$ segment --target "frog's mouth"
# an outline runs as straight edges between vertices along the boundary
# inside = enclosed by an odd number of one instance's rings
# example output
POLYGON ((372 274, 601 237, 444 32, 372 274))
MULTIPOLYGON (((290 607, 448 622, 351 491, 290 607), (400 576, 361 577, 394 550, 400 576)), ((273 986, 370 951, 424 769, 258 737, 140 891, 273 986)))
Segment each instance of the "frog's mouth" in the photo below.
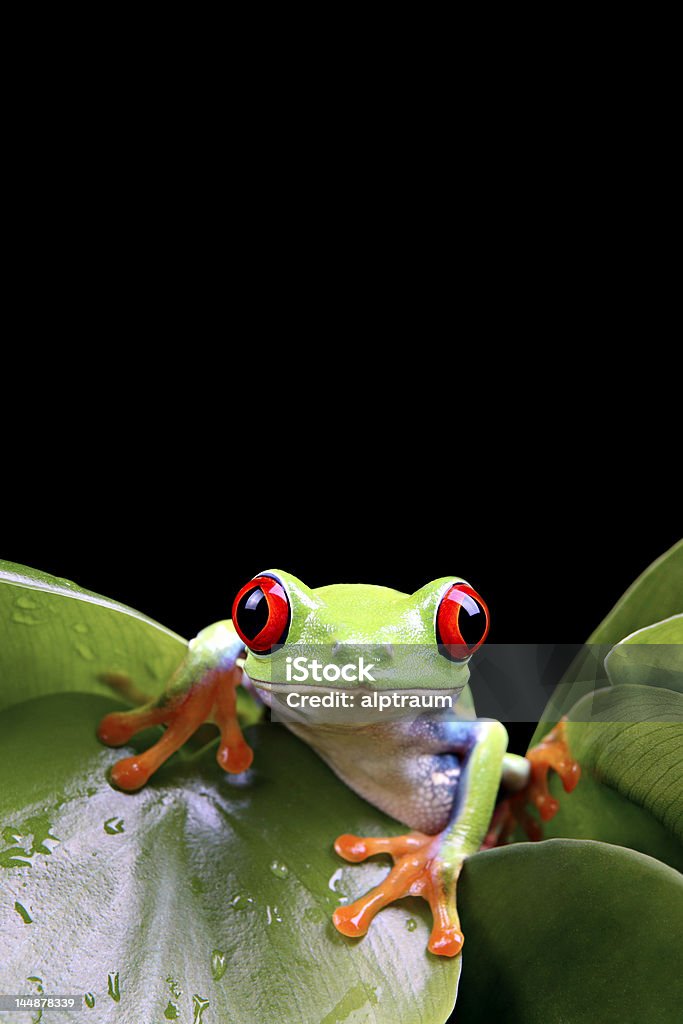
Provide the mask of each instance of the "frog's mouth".
POLYGON ((466 684, 448 687, 432 687, 416 686, 412 687, 379 685, 370 687, 360 684, 343 686, 336 684, 318 684, 286 682, 270 682, 244 673, 250 685, 260 691, 285 695, 294 692, 304 694, 324 695, 338 693, 346 693, 359 698, 376 694, 393 694, 417 697, 424 694, 443 695, 460 695, 466 684))

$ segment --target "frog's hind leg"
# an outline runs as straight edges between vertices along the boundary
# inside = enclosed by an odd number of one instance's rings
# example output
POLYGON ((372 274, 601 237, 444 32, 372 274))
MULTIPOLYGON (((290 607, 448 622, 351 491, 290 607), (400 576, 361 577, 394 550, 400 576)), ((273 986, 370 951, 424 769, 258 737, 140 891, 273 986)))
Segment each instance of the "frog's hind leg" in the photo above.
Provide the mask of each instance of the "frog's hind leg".
POLYGON ((434 918, 428 948, 432 953, 453 957, 461 951, 463 940, 456 904, 457 881, 465 859, 478 850, 486 834, 500 780, 502 762, 507 743, 507 732, 499 722, 468 722, 468 740, 462 750, 463 764, 451 819, 444 831, 434 836, 415 831, 398 837, 366 838, 349 835, 340 836, 335 843, 336 853, 353 863, 379 853, 390 853, 395 864, 383 882, 352 904, 338 908, 332 917, 336 928, 347 936, 357 937, 365 934, 376 913, 389 903, 408 895, 422 896, 429 904, 434 918))
POLYGON ((235 691, 242 678, 242 669, 237 663, 237 657, 207 658, 202 650, 195 649, 189 653, 176 673, 168 692, 159 699, 132 710, 108 714, 102 720, 97 731, 98 738, 107 745, 119 746, 128 742, 133 735, 152 725, 163 724, 167 727, 160 739, 146 751, 118 761, 111 770, 112 781, 123 790, 135 790, 144 785, 155 771, 176 751, 181 747, 204 722, 214 722, 222 733, 217 755, 218 763, 227 771, 234 773, 245 771, 251 763, 253 755, 242 734, 237 717, 235 691))

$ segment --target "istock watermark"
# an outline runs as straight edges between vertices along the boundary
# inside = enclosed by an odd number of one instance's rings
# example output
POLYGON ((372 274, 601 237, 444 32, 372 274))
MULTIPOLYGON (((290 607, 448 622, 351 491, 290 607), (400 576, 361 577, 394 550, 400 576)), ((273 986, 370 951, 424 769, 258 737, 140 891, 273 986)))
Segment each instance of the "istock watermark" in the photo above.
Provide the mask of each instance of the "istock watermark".
POLYGON ((366 664, 362 656, 354 663, 348 663, 341 666, 333 663, 325 663, 302 656, 293 658, 288 656, 286 660, 285 676, 288 682, 304 682, 312 680, 316 682, 337 682, 341 680, 348 682, 376 682, 371 670, 375 667, 373 663, 366 664))

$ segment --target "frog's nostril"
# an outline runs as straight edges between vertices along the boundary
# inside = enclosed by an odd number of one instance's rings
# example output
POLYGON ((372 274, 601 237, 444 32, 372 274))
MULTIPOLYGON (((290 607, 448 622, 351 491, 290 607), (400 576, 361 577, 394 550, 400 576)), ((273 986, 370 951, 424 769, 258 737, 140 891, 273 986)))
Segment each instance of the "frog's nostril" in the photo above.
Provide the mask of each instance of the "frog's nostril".
POLYGON ((372 661, 380 665, 386 665, 394 660, 395 648, 391 643, 377 643, 367 645, 362 652, 367 660, 372 661))

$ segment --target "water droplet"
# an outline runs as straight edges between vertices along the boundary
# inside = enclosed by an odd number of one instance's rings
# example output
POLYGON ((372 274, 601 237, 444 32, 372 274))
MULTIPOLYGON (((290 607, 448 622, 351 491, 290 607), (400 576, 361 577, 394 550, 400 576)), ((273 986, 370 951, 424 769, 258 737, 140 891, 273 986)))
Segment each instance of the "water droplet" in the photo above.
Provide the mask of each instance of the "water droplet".
POLYGON ((25 924, 30 924, 33 920, 28 911, 21 903, 15 901, 14 907, 15 911, 20 915, 25 924))
POLYGON ((277 906, 270 907, 270 905, 267 905, 266 910, 266 916, 268 925, 270 925, 275 921, 281 924, 283 919, 277 906))
POLYGON ((178 1007, 173 1002, 169 1001, 164 1013, 165 1018, 169 1020, 174 1020, 178 1018, 178 1007))
POLYGON ((54 578, 57 583, 67 588, 74 588, 77 586, 76 583, 68 579, 56 576, 54 578))
POLYGON ((120 988, 119 971, 108 973, 108 994, 114 1001, 119 1002, 121 997, 120 988))
POLYGON ((244 893, 239 893, 234 896, 231 901, 231 905, 238 910, 245 909, 250 904, 254 904, 254 898, 244 893))
POLYGON ((96 998, 93 993, 90 992, 85 994, 84 998, 87 1007, 92 1008, 95 1006, 96 998))
MULTIPOLYGON (((27 977, 28 982, 35 984, 37 993, 39 995, 44 995, 44 988, 42 983, 42 979, 34 976, 27 977)), ((40 1013, 37 1019, 36 1017, 35 1020, 40 1020, 40 1013)))
POLYGON ((30 626, 37 625, 44 621, 25 611, 14 611, 11 617, 13 622, 19 624, 30 626))
POLYGON ((210 1005, 209 1000, 201 997, 195 994, 193 997, 193 1001, 194 1015, 192 1024, 202 1024, 202 1019, 204 1012, 210 1005))
POLYGON ((406 929, 411 932, 415 931, 417 928, 417 921, 412 918, 408 918, 406 922, 406 929))
POLYGON ((338 868, 333 874, 329 880, 328 885, 329 888, 334 891, 337 891, 338 885, 341 879, 342 873, 342 869, 338 868))
POLYGON ((271 862, 270 867, 271 872, 277 877, 284 879, 289 875, 289 870, 286 864, 275 859, 271 862))
POLYGON ((304 913, 305 919, 315 924, 320 924, 326 921, 329 915, 323 908, 315 906, 307 908, 304 913))
POLYGON ((88 661, 92 661, 95 659, 95 655, 91 648, 83 643, 76 643, 75 648, 76 652, 83 658, 88 661))
POLYGON ((33 599, 25 595, 20 595, 15 602, 16 607, 23 609, 34 610, 39 607, 38 603, 33 599))
POLYGON ((0 866, 12 868, 12 867, 25 866, 31 863, 30 856, 23 848, 17 846, 13 846, 8 849, 0 851, 0 866))
POLYGON ((169 986, 171 993, 175 999, 179 999, 182 995, 182 990, 179 986, 177 982, 172 976, 167 976, 166 981, 169 986))
POLYGON ((221 951, 216 949, 212 951, 211 962, 211 971, 213 979, 217 981, 225 974, 228 964, 227 959, 227 955, 221 951))
POLYGON ((110 835, 119 834, 125 831, 124 820, 115 816, 108 819, 104 822, 104 831, 110 835))
POLYGON ((341 886, 343 872, 343 868, 339 868, 332 875, 328 883, 328 888, 334 892, 338 897, 340 901, 345 901, 349 898, 342 893, 341 886))
POLYGON ((89 633, 89 627, 83 623, 75 623, 73 626, 74 631, 82 635, 89 633))
POLYGON ((51 833, 51 823, 45 813, 31 816, 15 827, 7 827, 2 831, 2 835, 6 842, 18 844, 0 852, 0 865, 10 867, 30 863, 30 858, 37 854, 48 856, 53 852, 46 844, 47 839, 58 843, 60 839, 51 833))

